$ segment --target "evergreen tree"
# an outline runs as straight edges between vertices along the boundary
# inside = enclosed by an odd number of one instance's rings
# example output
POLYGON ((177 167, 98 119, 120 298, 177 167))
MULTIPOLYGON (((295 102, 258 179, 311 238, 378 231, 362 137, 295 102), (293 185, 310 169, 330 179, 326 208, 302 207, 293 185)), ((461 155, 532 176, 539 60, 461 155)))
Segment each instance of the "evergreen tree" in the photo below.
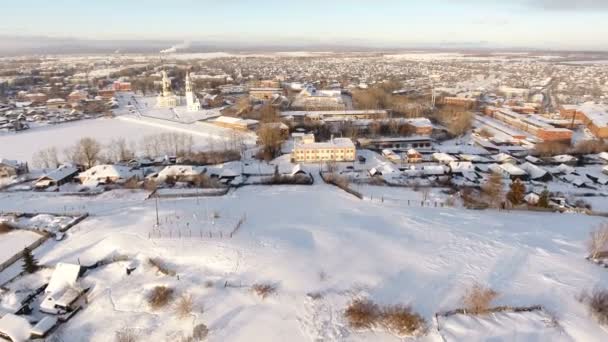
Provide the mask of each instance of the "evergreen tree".
POLYGON ((518 179, 513 182, 512 182, 510 186, 510 190, 507 194, 507 200, 508 200, 514 205, 518 205, 524 202, 525 195, 526 191, 526 188, 524 184, 518 179))
POLYGON ((546 187, 540 195, 539 200, 537 204, 540 207, 544 208, 548 208, 549 206, 549 198, 550 194, 546 187))
POLYGON ((26 272, 31 274, 36 272, 39 268, 38 261, 35 259, 30 250, 26 247, 23 251, 23 270, 26 272))

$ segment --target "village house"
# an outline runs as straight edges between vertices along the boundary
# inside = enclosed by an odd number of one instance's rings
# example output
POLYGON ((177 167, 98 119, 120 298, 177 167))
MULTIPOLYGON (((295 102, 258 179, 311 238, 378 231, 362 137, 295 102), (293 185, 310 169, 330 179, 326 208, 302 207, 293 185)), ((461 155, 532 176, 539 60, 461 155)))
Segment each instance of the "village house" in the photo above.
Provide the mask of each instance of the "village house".
POLYGON ((422 162, 423 158, 423 157, 417 150, 413 149, 409 149, 406 154, 408 164, 409 163, 418 163, 422 162))
POLYGON ((49 187, 60 186, 69 182, 79 173, 79 169, 73 166, 63 165, 37 179, 34 183, 35 188, 40 189, 44 189, 49 187))
POLYGON ((473 98, 457 97, 443 97, 440 101, 442 104, 455 106, 462 107, 467 109, 471 109, 475 107, 477 103, 477 99, 473 98))
POLYGON ((501 175, 505 178, 508 178, 512 180, 518 179, 521 180, 527 180, 529 177, 525 171, 518 167, 512 164, 508 163, 501 164, 489 164, 488 169, 494 173, 497 173, 501 175))
POLYGON ((260 125, 260 129, 268 128, 271 129, 279 130, 282 137, 287 138, 289 135, 289 126, 281 122, 272 122, 268 123, 264 123, 260 125))
POLYGON ((128 82, 117 81, 113 83, 113 89, 117 92, 130 92, 132 91, 131 84, 132 83, 128 82))
POLYGON ((388 112, 385 110, 323 110, 321 111, 284 111, 280 113, 281 117, 290 120, 297 122, 314 121, 320 121, 329 120, 333 121, 340 120, 338 121, 359 120, 384 119, 388 118, 388 112))
POLYGON ((27 163, 23 163, 15 160, 9 160, 0 158, 0 178, 11 177, 15 176, 20 175, 29 171, 27 163))
POLYGON ((131 167, 119 165, 98 165, 78 174, 77 179, 83 184, 102 184, 123 183, 134 177, 139 178, 140 174, 132 170, 131 167))
POLYGON ((315 141, 315 137, 313 133, 308 134, 297 132, 295 132, 291 134, 292 139, 296 145, 299 144, 307 144, 314 143, 315 141))
POLYGON ((292 160, 296 162, 304 162, 309 163, 335 161, 354 161, 355 159, 356 151, 355 146, 351 140, 347 138, 334 138, 327 142, 318 142, 306 144, 302 144, 295 146, 292 155, 292 160))
POLYGON ((48 97, 46 94, 42 93, 30 93, 32 94, 27 94, 25 95, 26 99, 34 104, 45 104, 48 99, 48 97))
POLYGON ((164 182, 170 178, 177 182, 193 182, 196 178, 201 176, 206 170, 204 167, 200 167, 188 165, 170 165, 172 166, 167 166, 160 171, 156 177, 157 181, 164 182))
POLYGON ((249 119, 243 119, 234 117, 224 116, 220 116, 210 122, 215 125, 222 127, 243 131, 248 131, 256 129, 259 123, 257 120, 249 119))
POLYGON ((431 150, 433 141, 430 137, 420 136, 414 136, 410 137, 391 137, 367 138, 359 138, 356 143, 362 148, 376 150, 380 150, 388 148, 397 151, 406 151, 413 148, 419 151, 424 150, 431 150))
POLYGON ((67 106, 67 101, 63 99, 59 98, 53 98, 48 100, 47 100, 46 104, 48 109, 52 110, 56 110, 66 108, 67 106))
POLYGON ((342 98, 340 90, 317 90, 314 86, 310 85, 302 90, 295 98, 290 107, 294 110, 346 110, 346 104, 342 98))
POLYGON ((54 270, 49 283, 44 292, 45 296, 40 305, 40 310, 46 313, 58 315, 64 314, 72 311, 78 308, 77 303, 82 296, 84 292, 80 287, 78 280, 81 274, 81 267, 78 265, 63 263, 58 263, 54 270))
POLYGON ((69 94, 68 97, 67 102, 71 104, 75 104, 88 98, 88 94, 86 91, 82 90, 75 90, 69 94))
POLYGON ((283 95, 283 89, 281 88, 276 88, 272 87, 274 88, 250 88, 249 91, 249 95, 254 99, 260 101, 267 101, 283 95))

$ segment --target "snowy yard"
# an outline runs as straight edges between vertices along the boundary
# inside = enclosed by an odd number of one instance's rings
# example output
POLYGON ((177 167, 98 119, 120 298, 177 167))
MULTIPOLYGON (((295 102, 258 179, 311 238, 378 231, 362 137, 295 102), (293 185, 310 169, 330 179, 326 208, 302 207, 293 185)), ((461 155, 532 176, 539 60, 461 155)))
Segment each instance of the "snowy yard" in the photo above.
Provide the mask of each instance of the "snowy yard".
MULTIPOLYGON (((601 219, 581 215, 522 212, 466 211, 461 209, 408 206, 401 200, 374 201, 358 199, 335 187, 317 181, 314 186, 250 186, 241 188, 222 197, 163 199, 159 201, 159 220, 174 226, 211 224, 204 218, 215 211, 229 223, 246 213, 246 222, 232 239, 206 239, 194 238, 150 239, 148 234, 156 222, 154 200, 145 200, 147 194, 137 191, 111 192, 92 198, 31 194, 0 194, 0 210, 59 211, 67 207, 90 212, 91 216, 67 233, 67 238, 50 249, 36 254, 42 264, 53 265, 58 262, 90 264, 114 255, 128 255, 132 261, 116 263, 93 270, 85 277, 93 286, 87 307, 56 333, 61 336, 90 341, 113 341, 116 331, 129 326, 149 340, 174 340, 190 335, 195 324, 204 323, 209 327, 209 341, 267 341, 398 341, 403 340, 382 330, 358 331, 350 329, 342 316, 345 308, 354 297, 367 297, 382 305, 408 304, 425 318, 431 329, 419 341, 443 341, 433 319, 435 313, 461 307, 460 299, 467 287, 475 281, 486 284, 501 294, 495 304, 519 306, 541 305, 556 316, 560 329, 543 326, 543 318, 530 315, 512 317, 507 314, 476 319, 455 317, 444 323, 444 336, 456 341, 471 336, 477 341, 510 341, 515 329, 521 341, 545 341, 558 339, 565 341, 602 341, 608 339, 608 333, 593 320, 576 297, 584 290, 608 286, 608 271, 585 260, 585 242, 589 232, 601 219), (184 292, 193 295, 194 309, 188 318, 178 318, 172 305, 153 311, 145 299, 154 286, 174 288, 176 301, 184 292), (250 290, 253 284, 272 284, 278 290, 263 300, 250 290), (161 259, 176 275, 163 275, 149 265, 148 258, 161 259), (128 277, 124 269, 130 264, 137 269, 128 277)), ((418 194, 406 189, 368 186, 364 192, 392 199, 420 198, 418 194)))
POLYGON ((22 251, 26 247, 37 241, 41 236, 40 235, 30 231, 18 230, 14 230, 8 233, 0 234, 0 263, 3 263, 11 258, 16 254, 22 251))

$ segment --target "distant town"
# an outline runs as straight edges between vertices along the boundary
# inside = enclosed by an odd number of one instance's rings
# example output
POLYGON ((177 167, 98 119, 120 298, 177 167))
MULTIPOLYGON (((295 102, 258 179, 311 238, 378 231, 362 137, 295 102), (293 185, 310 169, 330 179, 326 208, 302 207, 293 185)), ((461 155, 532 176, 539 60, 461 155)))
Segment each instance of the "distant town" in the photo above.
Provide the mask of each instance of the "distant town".
POLYGON ((587 307, 607 321, 606 313, 593 301, 608 291, 580 294, 605 277, 608 259, 608 58, 603 53, 426 51, 376 52, 181 53, 177 48, 154 54, 55 55, 0 58, 0 336, 17 342, 30 339, 145 341, 149 330, 156 340, 180 341, 287 340, 292 331, 304 331, 302 341, 392 341, 396 338, 432 336, 438 341, 464 341, 466 337, 510 336, 513 326, 536 332, 537 340, 600 341, 606 332, 584 313, 587 307), (417 296, 399 293, 403 283, 410 283, 417 296), (527 295, 542 288, 558 295, 527 295), (462 297, 446 292, 449 280, 462 297), (513 268, 502 264, 511 259, 524 264, 513 268), (505 292, 505 301, 492 305, 500 291, 505 292), (274 322, 266 330, 262 321, 274 322))

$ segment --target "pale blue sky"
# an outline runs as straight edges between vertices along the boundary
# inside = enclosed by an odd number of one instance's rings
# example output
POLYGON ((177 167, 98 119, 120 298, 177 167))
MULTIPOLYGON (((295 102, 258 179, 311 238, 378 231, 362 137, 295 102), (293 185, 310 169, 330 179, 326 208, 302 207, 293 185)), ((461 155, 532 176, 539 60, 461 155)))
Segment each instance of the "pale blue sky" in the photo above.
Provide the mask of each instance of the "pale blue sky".
POLYGON ((421 0, 417 1, 403 0, 211 0, 13 0, 2 0, 0 12, 0 35, 41 35, 101 39, 134 39, 225 40, 270 43, 282 43, 295 39, 315 43, 369 43, 399 46, 421 44, 487 42, 494 46, 519 47, 608 49, 608 0, 421 0))

